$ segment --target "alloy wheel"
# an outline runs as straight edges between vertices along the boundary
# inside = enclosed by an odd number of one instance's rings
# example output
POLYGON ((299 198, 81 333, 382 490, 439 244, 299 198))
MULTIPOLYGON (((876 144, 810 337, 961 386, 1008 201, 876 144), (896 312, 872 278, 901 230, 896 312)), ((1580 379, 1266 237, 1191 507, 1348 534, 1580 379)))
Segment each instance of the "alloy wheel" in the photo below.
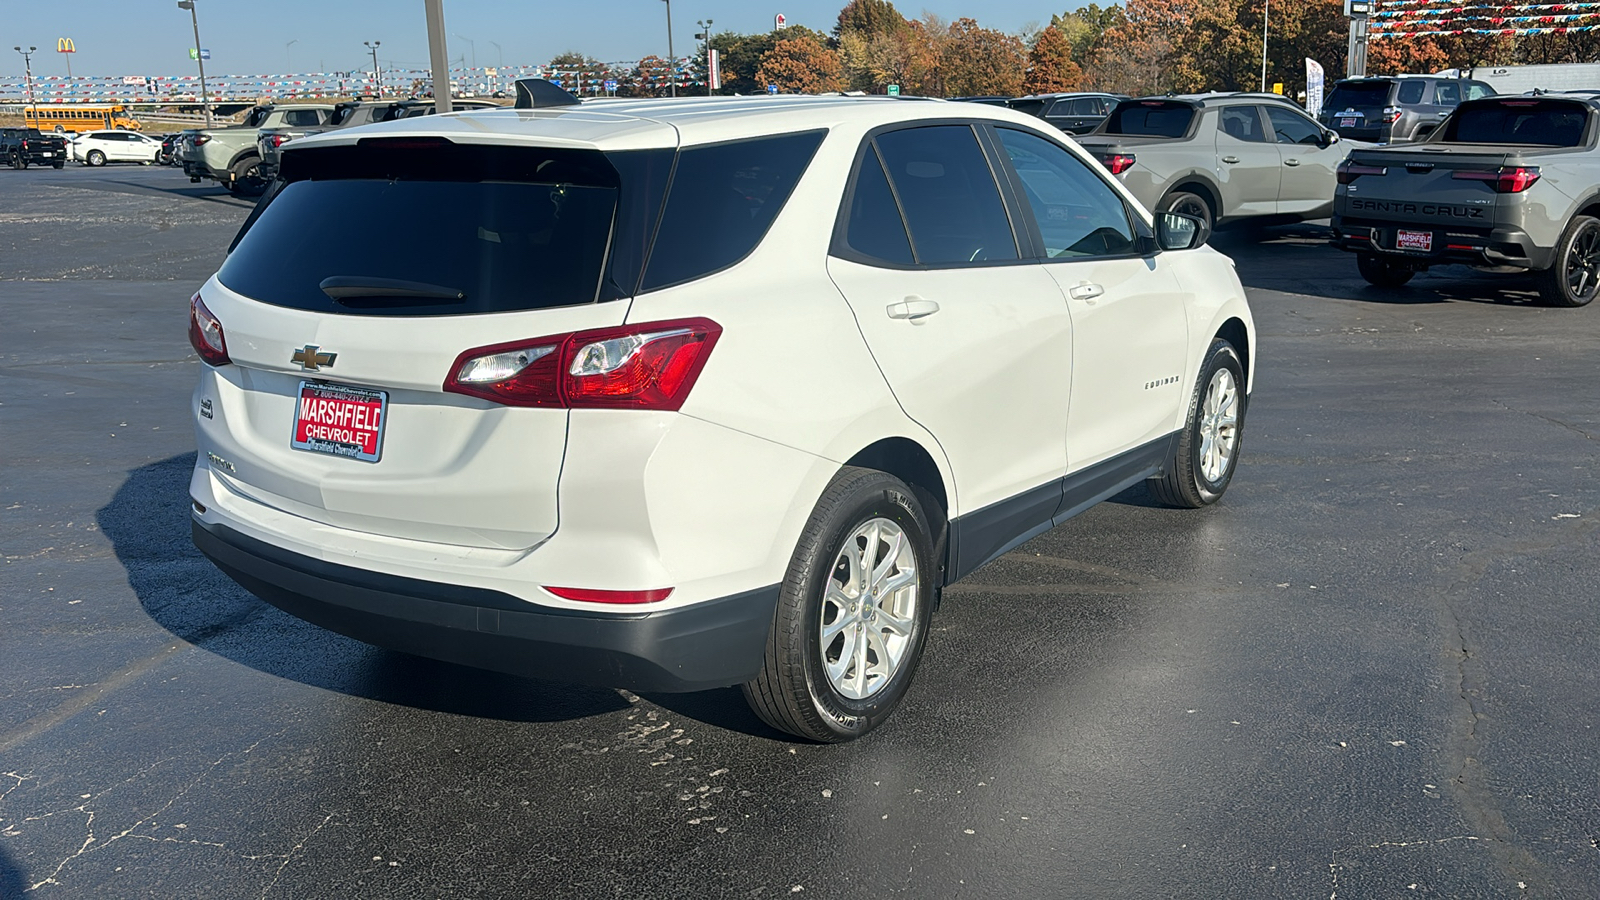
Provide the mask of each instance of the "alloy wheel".
POLYGON ((876 517, 858 526, 845 541, 830 572, 820 610, 820 651, 822 664, 831 685, 846 698, 860 700, 872 696, 890 682, 906 658, 911 645, 920 589, 919 575, 913 543, 901 527, 887 518, 876 517))
POLYGON ((1568 288, 1574 299, 1582 300, 1592 297, 1600 283, 1600 225, 1590 225, 1574 236, 1567 258, 1565 275, 1568 288))
POLYGON ((1206 390, 1199 422, 1201 441, 1199 456, 1201 474, 1211 484, 1219 483, 1228 472, 1236 447, 1238 432, 1238 385, 1229 369, 1221 368, 1215 372, 1206 390))

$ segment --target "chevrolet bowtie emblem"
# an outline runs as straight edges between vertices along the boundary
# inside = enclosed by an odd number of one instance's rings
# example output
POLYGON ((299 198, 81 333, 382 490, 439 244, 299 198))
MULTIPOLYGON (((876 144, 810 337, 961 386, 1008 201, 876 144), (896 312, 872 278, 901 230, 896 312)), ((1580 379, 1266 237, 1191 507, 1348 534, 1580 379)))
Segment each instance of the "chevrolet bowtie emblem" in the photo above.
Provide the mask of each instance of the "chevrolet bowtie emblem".
POLYGON ((315 345, 307 345, 301 349, 294 351, 290 362, 300 364, 306 371, 316 371, 320 368, 333 366, 337 357, 336 353, 319 352, 319 347, 315 345))

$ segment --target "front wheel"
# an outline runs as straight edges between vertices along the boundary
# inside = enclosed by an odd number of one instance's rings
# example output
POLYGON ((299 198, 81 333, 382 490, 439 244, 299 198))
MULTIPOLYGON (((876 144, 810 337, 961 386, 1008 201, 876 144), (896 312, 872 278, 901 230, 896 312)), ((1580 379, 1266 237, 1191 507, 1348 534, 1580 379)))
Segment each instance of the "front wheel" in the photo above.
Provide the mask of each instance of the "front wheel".
POLYGON ((1392 263, 1374 254, 1368 253, 1357 253, 1358 271, 1365 280, 1374 286, 1394 288, 1402 286, 1409 282, 1415 275, 1414 269, 1392 263))
POLYGON ((927 637, 939 572, 928 520, 914 492, 899 479, 879 471, 848 466, 840 471, 825 490, 803 532, 783 583, 760 674, 743 686, 745 697, 758 716, 777 729, 818 742, 840 742, 859 738, 882 724, 899 704, 911 682, 927 637))
POLYGON ((1238 461, 1247 400, 1243 367, 1235 348, 1227 341, 1219 338, 1213 341, 1205 359, 1175 451, 1163 474, 1147 482, 1151 492, 1159 502, 1175 507, 1198 508, 1213 503, 1221 497, 1230 483, 1238 461))
POLYGON ((13 169, 20 170, 25 168, 25 164, 20 154, 13 152, 10 156, 9 163, 13 169))
POLYGON ((1569 308, 1585 306, 1593 300, 1600 286, 1600 219, 1588 216, 1577 216, 1567 226, 1557 246, 1553 263, 1549 269, 1539 272, 1536 277, 1541 301, 1544 305, 1569 308))
POLYGON ((86 160, 87 164, 92 167, 98 167, 106 164, 107 159, 104 153, 98 150, 91 150, 87 155, 86 160))

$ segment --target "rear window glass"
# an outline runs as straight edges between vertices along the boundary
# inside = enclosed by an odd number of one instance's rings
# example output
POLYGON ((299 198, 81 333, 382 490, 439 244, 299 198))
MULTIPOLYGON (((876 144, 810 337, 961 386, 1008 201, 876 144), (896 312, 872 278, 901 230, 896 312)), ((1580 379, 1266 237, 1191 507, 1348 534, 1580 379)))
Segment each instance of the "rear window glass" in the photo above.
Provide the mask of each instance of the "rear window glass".
POLYGON ((1162 101, 1133 101, 1120 104, 1110 113, 1102 132, 1110 134, 1156 136, 1177 138, 1186 134, 1194 115, 1195 109, 1187 104, 1162 101))
POLYGON ((1324 104, 1324 108, 1336 112, 1343 109, 1379 108, 1388 105, 1388 99, 1393 83, 1388 81, 1366 81, 1362 82, 1342 82, 1336 85, 1324 104))
POLYGON ((1026 115, 1039 116, 1047 103, 1052 102, 1047 99, 1029 98, 1019 98, 1008 101, 1006 105, 1026 115))
POLYGON ((1529 100, 1505 100, 1463 104, 1448 121, 1443 141, 1461 143, 1499 143, 1550 146, 1577 146, 1582 143, 1588 114, 1584 105, 1567 101, 1529 100))
POLYGON ((680 151, 666 205, 641 287, 643 291, 658 289, 703 277, 740 261, 757 246, 787 200, 821 142, 825 132, 815 131, 690 148, 680 151))
POLYGON ((617 153, 619 166, 599 152, 457 145, 439 142, 369 139, 356 146, 306 149, 284 153, 284 176, 249 221, 217 276, 225 286, 259 301, 284 307, 336 314, 418 316, 504 312, 580 304, 632 294, 648 225, 655 222, 671 150, 617 153))

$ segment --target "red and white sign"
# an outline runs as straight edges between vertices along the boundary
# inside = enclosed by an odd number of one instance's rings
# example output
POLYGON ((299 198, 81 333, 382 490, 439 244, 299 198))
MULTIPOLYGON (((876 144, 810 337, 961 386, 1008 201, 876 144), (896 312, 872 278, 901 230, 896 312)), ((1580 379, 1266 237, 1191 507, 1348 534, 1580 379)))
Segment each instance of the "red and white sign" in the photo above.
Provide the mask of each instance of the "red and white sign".
POLYGON ((386 392, 304 381, 300 383, 294 434, 291 443, 292 448, 374 462, 380 459, 386 413, 386 392))
POLYGON ((780 30, 785 28, 787 23, 786 18, 782 13, 775 15, 775 30, 780 30))
POLYGON ((1433 232, 1398 230, 1396 240, 1396 249, 1425 252, 1431 252, 1433 240, 1433 232))

